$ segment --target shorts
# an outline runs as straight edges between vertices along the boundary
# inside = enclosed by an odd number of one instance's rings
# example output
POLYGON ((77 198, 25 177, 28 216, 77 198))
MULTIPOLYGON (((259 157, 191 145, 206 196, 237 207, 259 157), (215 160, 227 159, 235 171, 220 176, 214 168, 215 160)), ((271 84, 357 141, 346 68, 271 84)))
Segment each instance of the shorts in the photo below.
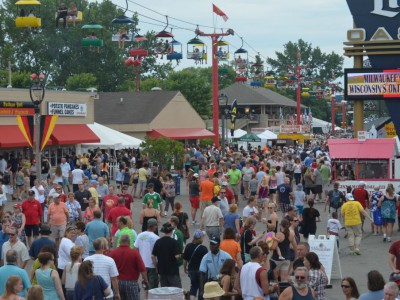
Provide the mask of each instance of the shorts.
POLYGON ((31 237, 32 235, 36 237, 39 236, 39 225, 37 224, 33 225, 25 225, 25 233, 27 237, 31 237))
POLYGON ((278 261, 271 259, 276 265, 276 270, 284 271, 288 271, 290 267, 290 260, 276 260, 278 261))
POLYGON ((395 223, 395 219, 393 218, 383 218, 383 224, 388 224, 389 223, 394 224, 395 223))
POLYGON ((190 165, 185 165, 185 170, 188 174, 190 167, 190 165))
POLYGON ((200 207, 200 200, 198 195, 194 196, 190 196, 189 201, 190 199, 191 207, 197 209, 200 207))
POLYGON ((255 196, 257 193, 257 191, 250 191, 250 195, 255 196))
POLYGON ((305 206, 296 205, 295 206, 297 209, 297 213, 298 215, 302 215, 302 214, 304 207, 305 206))
POLYGON ((268 199, 266 198, 259 198, 258 197, 257 202, 258 207, 263 208, 268 201, 268 199))
POLYGON ((137 187, 140 192, 145 191, 146 189, 147 184, 147 180, 139 180, 138 183, 138 187, 137 187))
POLYGON ((276 188, 270 188, 269 190, 269 194, 272 195, 276 193, 276 188))
POLYGON ((280 204, 279 202, 280 208, 283 213, 287 213, 289 209, 291 206, 291 204, 289 203, 284 203, 280 202, 280 204))
POLYGON ((68 186, 70 183, 69 182, 69 178, 63 178, 63 184, 64 186, 68 186))
POLYGON ((317 185, 312 188, 311 189, 311 190, 313 194, 317 194, 322 193, 322 185, 317 185))
POLYGON ((53 239, 65 237, 64 236, 66 228, 66 224, 62 224, 64 225, 52 225, 50 226, 51 230, 51 235, 50 235, 53 239))
POLYGON ((243 187, 245 188, 249 188, 250 184, 250 181, 243 181, 243 187))
POLYGON ((241 186, 238 184, 234 184, 236 185, 230 185, 232 191, 235 196, 239 196, 241 191, 241 186))
POLYGON ((204 210, 207 206, 211 205, 211 201, 201 201, 201 210, 204 211, 204 210))
POLYGON ((158 288, 159 284, 159 279, 158 274, 155 268, 146 268, 147 272, 148 281, 148 285, 146 289, 147 290, 155 288, 158 288))

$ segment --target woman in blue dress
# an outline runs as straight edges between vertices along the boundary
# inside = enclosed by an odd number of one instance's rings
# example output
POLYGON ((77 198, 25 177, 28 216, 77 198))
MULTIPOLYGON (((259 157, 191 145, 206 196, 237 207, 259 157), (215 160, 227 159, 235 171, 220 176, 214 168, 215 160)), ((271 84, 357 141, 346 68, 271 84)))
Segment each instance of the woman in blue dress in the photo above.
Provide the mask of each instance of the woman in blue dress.
POLYGON ((53 263, 54 265, 54 257, 52 253, 46 252, 42 252, 38 255, 38 259, 41 264, 41 267, 35 271, 36 278, 37 280, 37 284, 43 288, 44 296, 44 300, 65 300, 63 292, 60 278, 58 272, 50 268, 53 263))
POLYGON ((375 186, 374 191, 372 192, 370 197, 371 211, 373 222, 373 235, 377 235, 382 234, 382 227, 383 223, 381 209, 378 205, 379 201, 379 199, 383 196, 382 192, 379 191, 379 186, 375 186))

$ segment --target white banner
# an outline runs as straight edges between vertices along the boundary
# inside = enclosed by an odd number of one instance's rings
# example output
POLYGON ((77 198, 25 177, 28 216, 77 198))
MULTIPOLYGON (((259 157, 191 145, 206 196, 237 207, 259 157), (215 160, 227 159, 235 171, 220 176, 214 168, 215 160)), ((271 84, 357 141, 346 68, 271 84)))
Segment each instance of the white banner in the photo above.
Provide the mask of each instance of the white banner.
POLYGON ((305 133, 310 132, 310 126, 308 125, 281 125, 280 128, 280 133, 305 133))
MULTIPOLYGON (((400 181, 398 180, 388 180, 376 181, 364 180, 364 181, 366 185, 365 189, 369 192, 375 191, 374 190, 375 186, 379 186, 379 190, 384 193, 389 183, 393 184, 394 187, 396 192, 400 190, 400 181)), ((351 186, 353 191, 353 189, 358 187, 360 182, 362 179, 358 180, 360 181, 354 180, 343 180, 345 181, 337 180, 339 184, 339 190, 343 191, 344 193, 346 190, 347 186, 351 186)))
POLYGON ((51 115, 67 116, 72 117, 86 117, 87 115, 87 106, 86 104, 76 103, 70 103, 52 102, 48 102, 48 114, 51 115))

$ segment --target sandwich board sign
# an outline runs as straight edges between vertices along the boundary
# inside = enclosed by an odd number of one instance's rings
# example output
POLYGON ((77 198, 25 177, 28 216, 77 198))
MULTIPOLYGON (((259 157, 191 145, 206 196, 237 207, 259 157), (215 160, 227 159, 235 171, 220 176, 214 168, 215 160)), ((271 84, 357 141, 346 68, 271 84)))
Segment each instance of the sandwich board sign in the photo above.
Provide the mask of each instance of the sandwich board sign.
POLYGON ((310 234, 308 242, 310 246, 310 251, 314 252, 318 255, 320 263, 324 266, 326 274, 328 278, 328 285, 330 285, 331 279, 342 279, 342 274, 339 255, 336 240, 336 236, 332 235, 328 236, 324 235, 320 235, 316 237, 310 234))

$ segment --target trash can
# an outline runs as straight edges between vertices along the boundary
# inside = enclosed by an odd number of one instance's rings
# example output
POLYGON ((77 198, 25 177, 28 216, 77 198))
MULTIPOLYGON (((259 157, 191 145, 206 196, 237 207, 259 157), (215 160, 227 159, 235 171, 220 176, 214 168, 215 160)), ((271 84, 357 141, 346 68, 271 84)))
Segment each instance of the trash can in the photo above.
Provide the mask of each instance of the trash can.
POLYGON ((182 288, 170 287, 160 287, 162 288, 157 288, 149 290, 148 293, 148 299, 151 300, 161 299, 170 300, 184 300, 184 293, 182 288))
POLYGON ((173 173, 171 174, 175 182, 175 185, 176 195, 180 195, 180 179, 181 179, 180 175, 176 173, 173 173))

